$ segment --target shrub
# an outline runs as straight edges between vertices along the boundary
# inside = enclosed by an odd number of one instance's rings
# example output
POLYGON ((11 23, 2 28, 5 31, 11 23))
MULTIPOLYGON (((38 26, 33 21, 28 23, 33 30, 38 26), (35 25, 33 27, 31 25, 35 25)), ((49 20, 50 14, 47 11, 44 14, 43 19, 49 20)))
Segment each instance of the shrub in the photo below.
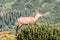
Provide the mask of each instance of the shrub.
POLYGON ((20 29, 19 32, 17 39, 18 40, 60 40, 60 27, 59 27, 55 25, 47 24, 41 24, 37 23, 32 25, 27 25, 20 29))
POLYGON ((0 40, 16 40, 16 36, 11 34, 9 33, 11 32, 5 31, 4 32, 0 32, 0 40))

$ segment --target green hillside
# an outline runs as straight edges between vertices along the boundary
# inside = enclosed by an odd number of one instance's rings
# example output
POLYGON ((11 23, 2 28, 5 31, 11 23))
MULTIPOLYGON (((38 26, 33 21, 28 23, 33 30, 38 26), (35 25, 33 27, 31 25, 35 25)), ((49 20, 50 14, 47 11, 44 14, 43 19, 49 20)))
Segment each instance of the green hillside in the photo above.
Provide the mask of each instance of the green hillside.
POLYGON ((45 15, 39 18, 38 22, 42 23, 55 24, 59 25, 60 23, 60 0, 0 0, 0 29, 3 29, 1 30, 0 31, 4 31, 4 28, 9 29, 7 30, 14 32, 11 30, 15 30, 16 26, 17 26, 16 19, 21 16, 31 16, 35 15, 35 12, 38 8, 41 13, 42 14, 43 14, 45 15))

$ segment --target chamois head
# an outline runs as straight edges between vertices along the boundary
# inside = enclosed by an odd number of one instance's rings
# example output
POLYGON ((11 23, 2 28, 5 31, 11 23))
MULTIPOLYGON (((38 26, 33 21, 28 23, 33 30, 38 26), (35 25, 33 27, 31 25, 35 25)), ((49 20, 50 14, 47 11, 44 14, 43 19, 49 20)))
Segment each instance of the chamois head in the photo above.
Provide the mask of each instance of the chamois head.
POLYGON ((36 11, 36 15, 34 16, 39 17, 43 15, 38 11, 36 11))
POLYGON ((36 11, 35 20, 36 20, 43 15, 38 11, 36 11))

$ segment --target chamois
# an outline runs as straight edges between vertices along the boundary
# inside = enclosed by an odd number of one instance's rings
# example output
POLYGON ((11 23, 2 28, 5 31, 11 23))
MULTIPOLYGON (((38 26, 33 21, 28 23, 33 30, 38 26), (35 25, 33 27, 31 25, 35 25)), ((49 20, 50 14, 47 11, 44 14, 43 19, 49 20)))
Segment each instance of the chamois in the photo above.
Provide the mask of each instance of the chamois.
POLYGON ((28 16, 22 17, 24 16, 19 17, 17 20, 18 25, 16 29, 16 34, 15 34, 17 37, 18 33, 18 29, 23 25, 27 24, 31 24, 35 23, 38 19, 38 18, 42 16, 40 12, 36 11, 36 15, 34 16, 30 16, 26 17, 28 16))

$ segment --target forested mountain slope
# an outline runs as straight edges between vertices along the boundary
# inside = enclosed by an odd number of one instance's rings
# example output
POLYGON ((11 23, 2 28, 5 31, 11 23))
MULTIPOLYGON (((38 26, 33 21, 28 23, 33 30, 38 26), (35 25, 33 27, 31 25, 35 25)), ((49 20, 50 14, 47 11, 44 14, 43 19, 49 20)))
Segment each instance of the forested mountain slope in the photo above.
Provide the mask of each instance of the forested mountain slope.
POLYGON ((42 23, 56 24, 60 24, 60 0, 0 0, 0 27, 2 30, 2 32, 4 27, 5 29, 7 25, 7 29, 11 29, 16 27, 17 26, 16 21, 17 18, 21 16, 30 16, 31 14, 31 16, 35 15, 35 12, 38 8, 39 10, 43 15, 44 13, 44 16, 39 18, 39 22, 42 23))

